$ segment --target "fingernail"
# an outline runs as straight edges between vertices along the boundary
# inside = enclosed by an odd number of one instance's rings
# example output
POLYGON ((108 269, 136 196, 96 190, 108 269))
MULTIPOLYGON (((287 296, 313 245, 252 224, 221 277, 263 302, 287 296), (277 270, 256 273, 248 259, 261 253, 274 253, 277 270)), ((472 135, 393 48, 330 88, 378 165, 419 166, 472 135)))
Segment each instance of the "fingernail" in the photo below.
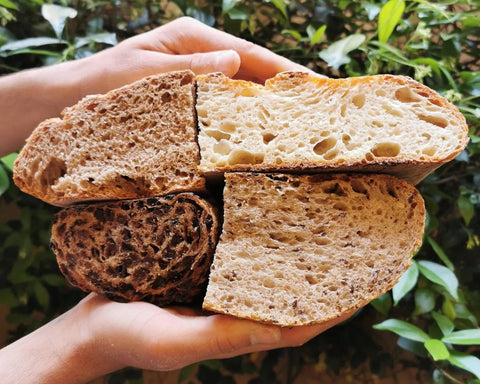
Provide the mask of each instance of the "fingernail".
POLYGON ((256 331, 251 334, 251 344, 254 345, 262 344, 266 344, 270 345, 279 343, 281 338, 281 332, 280 328, 274 328, 266 327, 256 331))
POLYGON ((217 53, 215 59, 215 69, 220 72, 226 73, 230 73, 232 70, 232 68, 237 66, 238 55, 235 51, 231 50, 227 51, 222 51, 217 53))

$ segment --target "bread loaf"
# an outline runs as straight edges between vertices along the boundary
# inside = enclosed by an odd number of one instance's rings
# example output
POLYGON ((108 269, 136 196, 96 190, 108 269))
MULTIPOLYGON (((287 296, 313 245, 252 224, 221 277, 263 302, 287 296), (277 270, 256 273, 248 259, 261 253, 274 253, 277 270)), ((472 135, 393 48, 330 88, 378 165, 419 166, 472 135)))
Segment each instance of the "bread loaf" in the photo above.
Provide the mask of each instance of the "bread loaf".
POLYGON ((219 225, 216 209, 205 200, 191 193, 179 193, 181 194, 137 200, 129 200, 72 206, 62 210, 56 215, 52 230, 51 247, 56 255, 60 269, 70 283, 87 292, 96 292, 116 301, 144 300, 160 305, 175 303, 190 302, 204 291, 218 235, 219 225))
POLYGON ((15 164, 14 171, 14 182, 25 192, 54 205, 67 205, 77 201, 140 198, 182 191, 202 191, 206 183, 198 172, 199 152, 196 137, 197 128, 194 107, 194 75, 190 70, 147 77, 129 85, 112 91, 105 95, 94 95, 85 97, 78 104, 63 111, 63 119, 52 118, 39 125, 27 141, 15 164))
POLYGON ((284 326, 297 326, 323 322, 360 307, 389 290, 409 266, 412 254, 420 246, 424 227, 425 211, 422 195, 411 185, 390 175, 362 175, 330 174, 302 176, 279 174, 227 173, 224 194, 224 226, 215 254, 203 307, 208 310, 253 320, 284 326))
POLYGON ((305 73, 281 73, 266 82, 265 86, 239 80, 232 80, 221 74, 202 75, 197 77, 197 101, 196 106, 200 128, 199 141, 201 152, 200 170, 206 174, 227 171, 278 171, 301 170, 320 171, 324 170, 343 171, 366 171, 388 173, 401 177, 412 183, 417 183, 439 166, 452 159, 463 150, 468 141, 466 121, 458 109, 431 89, 407 77, 384 75, 343 79, 314 78, 305 73))

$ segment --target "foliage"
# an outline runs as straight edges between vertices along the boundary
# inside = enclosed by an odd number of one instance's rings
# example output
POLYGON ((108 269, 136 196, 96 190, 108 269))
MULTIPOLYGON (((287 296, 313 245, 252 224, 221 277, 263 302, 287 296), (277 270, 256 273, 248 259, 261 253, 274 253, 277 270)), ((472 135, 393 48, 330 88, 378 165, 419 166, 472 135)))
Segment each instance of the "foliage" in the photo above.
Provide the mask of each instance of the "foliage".
MULTIPOLYGON (((346 366, 354 368, 365 362, 372 372, 380 375, 393 366, 395 358, 380 346, 380 329, 398 334, 398 350, 406 350, 419 370, 427 371, 434 383, 480 382, 480 338, 478 324, 480 312, 479 262, 480 248, 480 41, 480 1, 467 0, 430 2, 423 0, 339 0, 224 0, 220 2, 201 0, 133 0, 113 3, 90 0, 60 0, 56 6, 40 0, 0 0, 0 71, 7 73, 31 67, 80 58, 114 44, 119 40, 162 24, 181 15, 189 15, 213 26, 255 42, 329 76, 340 77, 382 73, 391 73, 411 76, 434 89, 459 107, 469 123, 471 140, 466 150, 454 160, 431 175, 418 186, 425 200, 428 213, 424 243, 411 267, 392 290, 375 301, 346 324, 323 334, 299 349, 272 351, 262 356, 250 355, 222 361, 212 361, 185 368, 180 374, 179 382, 207 382, 234 383, 233 375, 246 375, 251 383, 293 382, 303 367, 310 365, 317 370, 341 371, 346 366)), ((0 186, 2 218, 0 224, 0 302, 10 309, 9 322, 14 325, 11 337, 17 337, 50 319, 78 300, 81 294, 65 286, 57 271, 54 258, 48 250, 49 222, 53 209, 19 192, 10 180, 13 155, 2 159, 0 166, 0 186)), ((125 373, 125 377, 138 381, 138 376, 125 373)))

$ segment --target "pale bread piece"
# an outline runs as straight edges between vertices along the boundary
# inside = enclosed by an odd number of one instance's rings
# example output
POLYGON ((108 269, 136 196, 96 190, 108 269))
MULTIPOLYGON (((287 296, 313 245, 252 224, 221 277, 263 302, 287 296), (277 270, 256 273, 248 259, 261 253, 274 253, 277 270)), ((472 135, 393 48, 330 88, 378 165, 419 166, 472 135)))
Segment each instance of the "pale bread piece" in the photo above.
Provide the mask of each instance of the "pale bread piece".
POLYGON ((52 229, 51 247, 56 256, 61 271, 71 284, 87 292, 95 292, 117 301, 143 300, 162 306, 173 303, 184 303, 193 301, 204 292, 214 251, 218 238, 219 220, 216 208, 205 199, 190 193, 182 193, 163 197, 153 197, 144 199, 74 205, 63 209, 56 214, 52 229))
POLYGON ((199 155, 195 109, 195 76, 190 70, 151 76, 103 95, 90 95, 63 111, 63 119, 55 118, 45 121, 39 125, 28 139, 15 164, 14 171, 14 182, 25 192, 54 205, 64 206, 77 201, 140 198, 182 191, 203 191, 206 183, 197 170, 199 155))
POLYGON ((310 175, 227 173, 224 194, 224 226, 215 253, 203 309, 238 317, 287 327, 321 323, 361 307, 390 289, 410 265, 412 255, 421 244, 425 217, 424 202, 419 192, 409 183, 388 175, 354 175, 329 173, 310 175))
POLYGON ((367 171, 393 174, 415 184, 442 164, 451 160, 464 149, 468 141, 468 129, 465 119, 455 106, 429 88, 407 77, 386 75, 341 79, 317 78, 301 72, 284 72, 267 81, 264 86, 241 80, 232 80, 221 74, 197 75, 197 102, 196 106, 200 130, 199 139, 201 154, 200 170, 205 174, 229 171, 271 171, 308 170, 316 172, 325 170, 342 171, 367 171))

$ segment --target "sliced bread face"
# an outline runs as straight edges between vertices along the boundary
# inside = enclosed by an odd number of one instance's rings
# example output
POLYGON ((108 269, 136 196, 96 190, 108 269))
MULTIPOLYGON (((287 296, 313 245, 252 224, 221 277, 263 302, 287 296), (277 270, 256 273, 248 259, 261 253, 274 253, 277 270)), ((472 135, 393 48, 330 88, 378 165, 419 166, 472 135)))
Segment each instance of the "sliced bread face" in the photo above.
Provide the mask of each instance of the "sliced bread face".
POLYGON ((95 292, 117 301, 127 301, 142 300, 151 302, 161 306, 173 303, 183 303, 190 302, 204 292, 215 247, 218 239, 219 223, 216 209, 204 199, 190 193, 144 199, 80 205, 64 208, 55 217, 52 230, 51 247, 56 255, 60 269, 70 283, 87 292, 95 292))
POLYGON ((390 289, 409 267, 412 254, 420 246, 424 227, 425 211, 423 199, 418 191, 408 183, 387 175, 354 175, 340 174, 302 175, 239 173, 227 173, 224 194, 224 225, 211 269, 207 291, 203 305, 204 309, 248 319, 284 326, 295 326, 321 323, 361 307, 390 289))
POLYGON ((245 81, 228 79, 223 73, 197 76, 197 112, 200 130, 199 141, 201 152, 200 170, 206 174, 227 171, 263 171, 318 170, 388 172, 415 184, 435 169, 461 152, 468 142, 468 130, 465 119, 455 106, 427 87, 407 77, 384 75, 343 79, 316 78, 300 72, 286 72, 268 80, 264 86, 245 81))
POLYGON ((197 141, 197 126, 195 112, 195 76, 190 70, 147 77, 136 82, 103 95, 87 96, 74 106, 63 110, 63 119, 56 118, 48 120, 39 125, 27 141, 16 162, 14 172, 14 180, 23 191, 54 205, 64 206, 78 201, 139 198, 185 191, 203 191, 206 182, 198 172, 199 152, 197 141))

